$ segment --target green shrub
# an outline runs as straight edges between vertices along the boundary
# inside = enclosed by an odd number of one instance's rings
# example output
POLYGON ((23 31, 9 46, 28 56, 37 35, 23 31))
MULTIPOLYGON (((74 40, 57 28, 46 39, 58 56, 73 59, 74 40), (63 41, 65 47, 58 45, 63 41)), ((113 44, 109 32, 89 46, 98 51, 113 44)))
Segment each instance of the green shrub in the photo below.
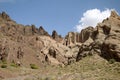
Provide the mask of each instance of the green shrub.
POLYGON ((4 64, 7 64, 7 61, 6 60, 2 60, 3 65, 4 64))
POLYGON ((34 64, 30 64, 31 69, 39 69, 37 68, 39 67, 34 64))
POLYGON ((111 64, 115 63, 117 61, 114 59, 110 59, 109 62, 111 64))
POLYGON ((7 66, 8 65, 5 64, 1 65, 1 68, 7 68, 7 66))
POLYGON ((14 63, 10 63, 12 64, 10 66, 14 67, 18 67, 19 66, 14 63))

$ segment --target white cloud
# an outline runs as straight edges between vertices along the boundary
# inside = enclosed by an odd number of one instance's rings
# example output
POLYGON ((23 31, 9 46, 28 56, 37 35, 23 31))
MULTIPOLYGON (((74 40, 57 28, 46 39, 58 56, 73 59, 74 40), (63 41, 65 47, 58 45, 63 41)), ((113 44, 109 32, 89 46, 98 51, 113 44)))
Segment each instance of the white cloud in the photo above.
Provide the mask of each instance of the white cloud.
POLYGON ((89 26, 91 26, 95 27, 97 24, 98 23, 104 21, 102 20, 108 17, 109 17, 112 9, 106 9, 102 11, 98 9, 89 9, 91 10, 87 10, 84 14, 83 12, 83 16, 79 21, 78 25, 75 26, 77 27, 75 27, 78 32, 79 32, 83 29, 89 26))
POLYGON ((12 2, 16 1, 14 0, 0 0, 0 3, 12 2))

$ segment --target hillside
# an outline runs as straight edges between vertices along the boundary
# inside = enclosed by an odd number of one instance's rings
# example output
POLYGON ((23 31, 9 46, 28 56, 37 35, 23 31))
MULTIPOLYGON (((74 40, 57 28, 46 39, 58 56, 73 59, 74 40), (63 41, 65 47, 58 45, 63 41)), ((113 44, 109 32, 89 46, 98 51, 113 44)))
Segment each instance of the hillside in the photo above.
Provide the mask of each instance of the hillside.
POLYGON ((91 26, 87 28, 82 30, 80 33, 74 32, 69 32, 66 36, 65 38, 61 37, 54 29, 52 35, 48 34, 48 32, 44 30, 45 29, 41 26, 37 29, 35 25, 25 25, 19 24, 12 20, 9 15, 4 12, 0 13, 0 67, 1 65, 0 72, 0 79, 9 80, 119 80, 120 78, 120 16, 114 11, 112 11, 110 17, 104 20, 103 21, 102 23, 98 23, 96 27, 95 28, 91 27, 91 26))

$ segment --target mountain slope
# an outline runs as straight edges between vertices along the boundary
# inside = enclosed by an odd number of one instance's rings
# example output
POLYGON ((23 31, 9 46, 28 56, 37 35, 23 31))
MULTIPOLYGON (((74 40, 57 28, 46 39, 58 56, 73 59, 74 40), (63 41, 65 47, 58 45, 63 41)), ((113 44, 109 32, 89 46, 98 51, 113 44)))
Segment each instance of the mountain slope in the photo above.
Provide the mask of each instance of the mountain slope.
POLYGON ((78 80, 82 79, 89 80, 102 80, 104 79, 119 80, 120 68, 120 16, 114 11, 112 11, 110 17, 104 20, 96 26, 96 28, 91 27, 91 26, 87 28, 82 30, 81 33, 71 32, 68 33, 65 38, 60 37, 58 34, 55 30, 53 31, 52 35, 49 35, 47 31, 45 31, 43 27, 36 28, 35 25, 26 25, 19 24, 14 21, 4 12, 0 13, 0 67, 1 65, 0 72, 0 78, 2 79, 15 80, 22 80, 26 79, 31 80, 35 79, 35 80, 51 78, 59 80, 78 80))

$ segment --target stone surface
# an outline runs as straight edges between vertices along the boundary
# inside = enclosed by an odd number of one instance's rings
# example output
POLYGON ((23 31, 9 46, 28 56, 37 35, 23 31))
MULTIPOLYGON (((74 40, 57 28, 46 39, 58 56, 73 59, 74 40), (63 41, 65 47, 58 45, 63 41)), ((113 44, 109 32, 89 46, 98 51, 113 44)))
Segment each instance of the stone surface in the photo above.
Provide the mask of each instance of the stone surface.
POLYGON ((94 34, 95 30, 93 27, 89 27, 84 29, 79 33, 75 32, 69 32, 67 36, 65 37, 66 41, 66 44, 69 45, 79 43, 83 43, 87 40, 88 40, 90 36, 93 40, 95 36, 94 34))
MULTIPOLYGON (((82 57, 83 56, 87 55, 89 53, 93 53, 91 52, 97 53, 101 56, 108 60, 113 59, 117 60, 115 61, 120 61, 120 21, 119 17, 120 18, 115 11, 112 11, 111 14, 112 15, 108 18, 104 20, 103 21, 103 22, 98 24, 95 29, 89 31, 89 29, 87 33, 91 34, 89 33, 91 33, 92 37, 88 39, 89 38, 87 37, 82 39, 86 39, 84 40, 89 39, 88 40, 84 42, 79 51, 77 58, 77 60, 80 60, 82 57), (88 41, 87 45, 85 45, 87 41, 88 41)), ((81 33, 83 33, 82 31, 81 33)))
POLYGON ((4 20, 10 21, 11 20, 9 16, 4 12, 2 12, 1 14, 0 12, 0 17, 4 20))
POLYGON ((63 38, 59 35, 58 34, 54 29, 52 33, 52 38, 58 42, 62 42, 63 38))
POLYGON ((35 27, 35 25, 29 25, 23 26, 25 25, 18 24, 10 19, 9 21, 9 19, 10 17, 5 13, 0 14, 0 60, 4 60, 8 61, 8 63, 14 62, 17 63, 19 62, 21 66, 24 66, 29 67, 30 64, 36 64, 42 66, 49 64, 50 65, 59 65, 63 66, 68 65, 75 62, 80 60, 85 57, 89 55, 89 56, 92 55, 97 54, 103 57, 108 60, 113 59, 117 60, 115 61, 120 61, 120 18, 113 10, 110 17, 102 21, 104 22, 100 23, 97 24, 96 28, 90 27, 87 28, 82 30, 81 33, 73 32, 69 32, 68 35, 67 34, 65 38, 60 37, 56 31, 54 30, 52 33, 52 35, 49 35, 47 31, 46 32, 42 26, 41 26, 38 28, 35 27))
POLYGON ((47 33, 49 32, 46 32, 42 26, 40 26, 38 32, 39 30, 39 34, 42 35, 51 36, 47 33))
POLYGON ((104 33, 106 36, 102 46, 102 56, 108 59, 112 59, 113 58, 118 61, 120 61, 120 19, 118 18, 120 18, 117 14, 117 13, 114 12, 116 11, 112 11, 111 14, 110 19, 109 17, 107 21, 106 19, 103 23, 104 24, 103 29, 104 33))

